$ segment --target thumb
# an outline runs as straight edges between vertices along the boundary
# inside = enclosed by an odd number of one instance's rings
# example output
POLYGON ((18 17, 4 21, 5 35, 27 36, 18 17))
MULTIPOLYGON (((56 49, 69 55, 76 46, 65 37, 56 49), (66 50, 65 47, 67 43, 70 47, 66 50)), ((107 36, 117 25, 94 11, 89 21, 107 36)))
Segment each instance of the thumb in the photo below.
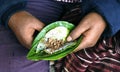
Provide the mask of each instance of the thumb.
POLYGON ((40 22, 42 21, 37 20, 35 24, 35 28, 34 26, 35 30, 39 31, 44 27, 44 23, 40 22))
POLYGON ((67 38, 67 41, 72 41, 76 39, 82 35, 80 34, 82 34, 88 30, 89 28, 90 27, 85 25, 87 24, 82 23, 80 24, 71 32, 67 38))

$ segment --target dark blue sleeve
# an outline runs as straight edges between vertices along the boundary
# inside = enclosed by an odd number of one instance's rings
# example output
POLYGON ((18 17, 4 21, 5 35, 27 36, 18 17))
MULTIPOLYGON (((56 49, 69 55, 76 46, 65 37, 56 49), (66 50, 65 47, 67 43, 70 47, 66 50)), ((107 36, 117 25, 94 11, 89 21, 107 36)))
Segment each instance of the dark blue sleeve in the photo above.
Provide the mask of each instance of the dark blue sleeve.
POLYGON ((114 35, 119 29, 120 31, 120 0, 90 0, 93 1, 92 4, 93 8, 94 6, 95 11, 99 13, 99 14, 103 16, 103 17, 106 21, 108 24, 108 26, 110 30, 107 31, 106 29, 107 33, 111 34, 109 35, 114 35))
POLYGON ((7 24, 9 19, 11 15, 18 11, 24 10, 26 4, 26 0, 0 0, 0 24, 8 25, 7 24))
POLYGON ((83 0, 82 5, 82 10, 84 15, 82 16, 84 16, 88 13, 92 11, 94 11, 98 13, 103 17, 106 22, 107 26, 103 34, 105 36, 112 36, 117 32, 120 30, 120 0, 83 0))

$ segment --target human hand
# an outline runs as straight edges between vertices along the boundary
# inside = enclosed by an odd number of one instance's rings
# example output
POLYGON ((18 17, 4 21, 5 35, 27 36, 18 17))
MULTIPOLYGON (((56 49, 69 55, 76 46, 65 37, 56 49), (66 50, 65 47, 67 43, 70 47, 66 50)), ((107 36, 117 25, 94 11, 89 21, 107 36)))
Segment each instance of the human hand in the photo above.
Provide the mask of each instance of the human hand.
POLYGON ((75 52, 82 49, 94 46, 103 32, 106 26, 106 24, 102 17, 98 14, 94 12, 93 12, 91 13, 90 13, 84 17, 77 27, 71 32, 67 39, 69 41, 70 41, 74 40, 78 38, 82 35, 83 35, 83 37, 82 41, 78 47, 74 50, 75 52))
POLYGON ((30 48, 33 40, 33 36, 36 30, 39 31, 43 28, 44 24, 41 22, 36 18, 29 13, 25 11, 20 11, 22 12, 18 12, 12 15, 9 21, 9 24, 8 24, 11 29, 12 29, 20 43, 27 48, 30 48))

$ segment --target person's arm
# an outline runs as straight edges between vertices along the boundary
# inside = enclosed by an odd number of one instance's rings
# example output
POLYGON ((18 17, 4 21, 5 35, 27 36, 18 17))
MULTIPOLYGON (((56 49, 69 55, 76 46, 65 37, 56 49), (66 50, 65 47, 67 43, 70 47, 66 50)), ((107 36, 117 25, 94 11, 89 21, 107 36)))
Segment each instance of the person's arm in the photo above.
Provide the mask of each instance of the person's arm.
POLYGON ((35 31, 39 31, 44 27, 44 23, 43 23, 37 19, 37 18, 33 16, 28 12, 24 11, 19 11, 21 12, 17 12, 12 15, 9 20, 8 25, 12 30, 21 44, 27 48, 29 48, 30 50, 32 42, 34 38, 34 35, 35 31))
POLYGON ((93 2, 91 3, 96 12, 100 14, 104 19, 107 23, 107 26, 106 32, 105 33, 109 34, 111 36, 115 34, 119 29, 120 31, 120 0, 90 0, 93 2), (107 29, 111 29, 109 30, 107 30, 107 29))
POLYGON ((24 10, 26 4, 26 0, 0 0, 0 24, 6 25, 7 27, 9 19, 14 13, 15 13, 19 11, 24 10))

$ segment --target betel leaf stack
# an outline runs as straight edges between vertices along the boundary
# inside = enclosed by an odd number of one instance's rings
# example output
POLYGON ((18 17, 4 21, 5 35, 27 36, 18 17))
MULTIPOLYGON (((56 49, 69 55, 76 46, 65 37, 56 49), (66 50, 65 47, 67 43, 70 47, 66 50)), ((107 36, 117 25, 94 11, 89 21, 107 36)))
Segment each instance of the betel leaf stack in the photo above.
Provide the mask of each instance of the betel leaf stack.
POLYGON ((75 26, 71 23, 64 21, 57 21, 55 22, 54 22, 48 25, 41 30, 34 40, 32 44, 32 47, 27 55, 27 58, 30 60, 38 61, 39 60, 57 60, 64 57, 69 54, 80 44, 82 37, 79 37, 79 39, 69 42, 66 41, 66 39, 69 34, 74 28, 75 26))

